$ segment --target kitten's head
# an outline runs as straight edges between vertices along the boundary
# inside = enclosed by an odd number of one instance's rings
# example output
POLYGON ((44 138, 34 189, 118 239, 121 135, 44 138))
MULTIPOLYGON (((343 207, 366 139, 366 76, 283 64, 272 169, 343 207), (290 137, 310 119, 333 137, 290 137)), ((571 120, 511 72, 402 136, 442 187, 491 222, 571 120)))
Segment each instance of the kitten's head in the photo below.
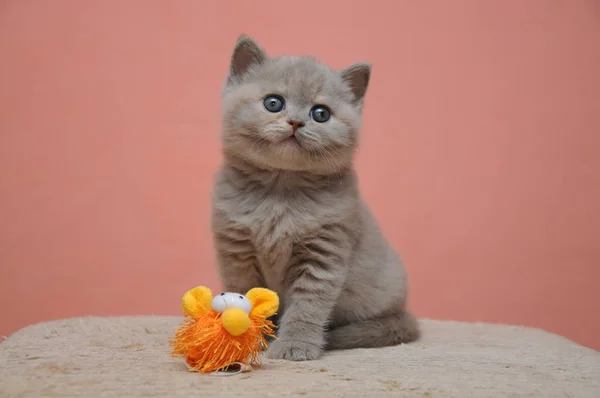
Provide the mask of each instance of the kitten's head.
POLYGON ((362 63, 352 65, 340 71, 335 71, 308 57, 285 57, 271 58, 250 37, 242 36, 238 40, 232 55, 229 75, 223 91, 223 149, 225 154, 251 163, 262 168, 329 173, 335 173, 351 164, 360 128, 362 106, 370 75, 370 65, 362 63))

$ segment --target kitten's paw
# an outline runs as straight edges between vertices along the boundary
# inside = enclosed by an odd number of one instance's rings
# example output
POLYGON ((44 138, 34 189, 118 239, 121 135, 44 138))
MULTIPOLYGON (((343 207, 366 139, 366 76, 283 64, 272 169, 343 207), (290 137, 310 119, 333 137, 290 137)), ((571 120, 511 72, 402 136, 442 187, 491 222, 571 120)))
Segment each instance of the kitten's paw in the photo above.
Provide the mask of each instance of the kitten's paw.
POLYGON ((292 340, 277 340, 270 343, 267 353, 267 357, 274 359, 281 359, 293 361, 305 361, 318 359, 322 354, 322 349, 318 346, 313 344, 292 340))

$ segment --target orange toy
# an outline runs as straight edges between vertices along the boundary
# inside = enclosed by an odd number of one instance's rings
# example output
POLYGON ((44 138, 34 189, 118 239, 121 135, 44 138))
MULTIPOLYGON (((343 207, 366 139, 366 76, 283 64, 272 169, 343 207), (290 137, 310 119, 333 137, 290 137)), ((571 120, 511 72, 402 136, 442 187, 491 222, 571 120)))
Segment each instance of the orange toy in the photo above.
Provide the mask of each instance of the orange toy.
POLYGON ((186 292, 182 300, 182 308, 185 318, 171 341, 172 356, 184 357, 190 370, 206 373, 227 369, 230 365, 237 364, 250 369, 252 364, 259 364, 259 354, 268 344, 265 336, 273 337, 275 326, 268 318, 278 311, 279 299, 276 293, 268 289, 260 288, 253 288, 244 295, 237 293, 222 293, 213 298, 211 290, 206 287, 200 286, 186 292))

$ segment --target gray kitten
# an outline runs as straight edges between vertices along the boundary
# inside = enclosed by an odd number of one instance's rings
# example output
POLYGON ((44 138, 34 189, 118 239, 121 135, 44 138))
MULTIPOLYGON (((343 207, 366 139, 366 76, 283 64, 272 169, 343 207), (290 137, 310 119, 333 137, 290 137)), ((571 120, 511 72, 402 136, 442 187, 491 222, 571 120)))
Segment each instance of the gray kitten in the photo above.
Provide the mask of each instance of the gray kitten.
POLYGON ((359 63, 337 72, 308 57, 270 57, 249 37, 241 35, 233 51, 228 78, 223 90, 223 125, 222 138, 224 162, 215 182, 213 202, 213 232, 221 278, 226 291, 241 292, 260 286, 275 290, 281 299, 278 339, 270 344, 268 354, 272 359, 311 360, 318 358, 324 350, 387 346, 414 341, 419 337, 418 323, 414 316, 406 311, 407 279, 402 263, 381 233, 375 219, 361 198, 353 165, 361 121, 361 110, 370 75, 370 65, 359 63))

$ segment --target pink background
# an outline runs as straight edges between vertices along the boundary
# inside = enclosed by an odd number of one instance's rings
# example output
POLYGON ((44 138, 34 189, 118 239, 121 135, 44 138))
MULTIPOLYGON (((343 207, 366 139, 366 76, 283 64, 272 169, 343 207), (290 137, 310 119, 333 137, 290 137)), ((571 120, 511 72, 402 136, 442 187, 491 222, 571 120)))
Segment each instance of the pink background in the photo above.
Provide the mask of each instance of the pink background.
POLYGON ((363 143, 358 163, 364 193, 393 244, 404 254, 412 280, 411 307, 421 317, 521 324, 544 328, 600 350, 600 4, 596 1, 505 0, 491 1, 313 1, 293 2, 249 1, 76 0, 34 1, 3 0, 0 6, 0 334, 6 335, 30 323, 70 316, 126 314, 177 314, 184 290, 200 283, 218 289, 209 231, 209 205, 212 176, 219 162, 220 91, 234 42, 242 31, 254 36, 271 54, 312 53, 335 68, 366 59, 375 65, 367 101, 363 143))

